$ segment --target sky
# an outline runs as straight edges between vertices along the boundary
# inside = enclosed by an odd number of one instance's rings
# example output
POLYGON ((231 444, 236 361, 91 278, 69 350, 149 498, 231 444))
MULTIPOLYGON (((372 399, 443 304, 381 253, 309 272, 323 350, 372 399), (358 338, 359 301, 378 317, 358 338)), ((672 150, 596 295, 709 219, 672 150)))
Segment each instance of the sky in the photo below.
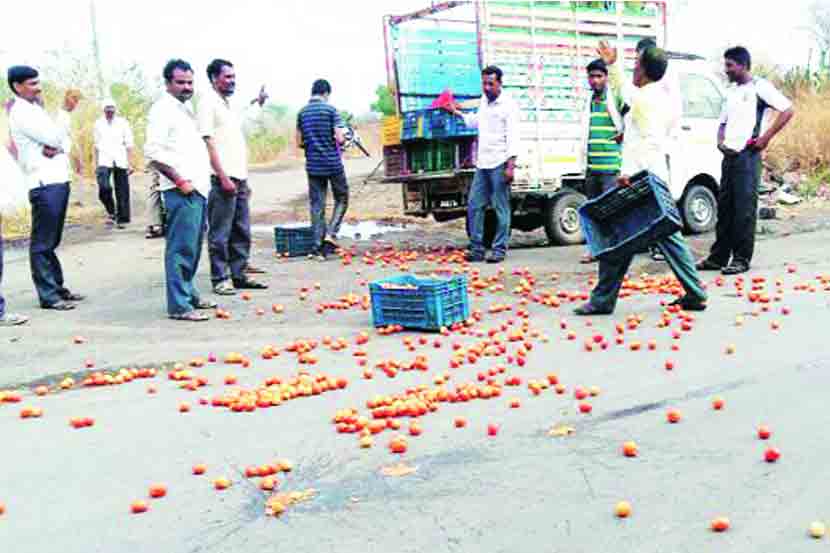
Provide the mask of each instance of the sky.
MULTIPOLYGON (((197 69, 198 86, 208 87, 203 69, 213 57, 230 59, 236 66, 239 95, 253 97, 261 84, 265 84, 272 101, 299 108, 307 99, 312 81, 326 77, 333 85, 332 103, 355 113, 367 113, 376 87, 386 81, 382 16, 389 13, 401 14, 430 5, 428 0, 134 0, 96 0, 99 38, 103 65, 110 68, 137 62, 151 78, 159 75, 167 58, 184 57, 197 69)), ((743 43, 760 59, 783 65, 806 64, 810 45, 809 34, 802 29, 807 22, 808 0, 788 0, 784 3, 755 0, 670 0, 669 47, 710 56, 733 43, 743 43)), ((40 0, 36 2, 17 2, 8 10, 21 25, 11 25, 6 17, 0 36, 0 68, 22 62, 38 65, 47 50, 83 51, 90 48, 89 0, 40 0)))

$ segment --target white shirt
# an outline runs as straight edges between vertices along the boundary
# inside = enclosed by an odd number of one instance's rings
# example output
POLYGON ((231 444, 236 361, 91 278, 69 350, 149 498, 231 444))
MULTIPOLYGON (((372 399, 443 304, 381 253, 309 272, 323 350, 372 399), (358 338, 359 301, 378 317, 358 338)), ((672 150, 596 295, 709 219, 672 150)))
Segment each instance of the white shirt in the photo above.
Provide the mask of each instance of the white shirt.
POLYGON ((94 126, 94 139, 97 152, 97 166, 102 167, 117 167, 123 169, 129 169, 129 162, 127 149, 134 147, 133 134, 126 119, 115 115, 110 123, 104 116, 97 120, 94 126))
POLYGON ((240 118, 228 101, 212 89, 205 97, 200 98, 198 115, 199 127, 202 136, 212 138, 222 167, 227 176, 242 180, 246 180, 248 176, 248 152, 240 118))
POLYGON ((12 139, 18 150, 18 162, 29 190, 44 185, 64 183, 70 182, 69 160, 66 148, 69 143, 65 130, 53 120, 41 106, 19 97, 16 98, 9 115, 9 126, 12 139), (45 145, 63 150, 52 158, 47 158, 42 151, 45 145))
POLYGON ((464 121, 467 126, 478 128, 478 144, 477 167, 483 169, 493 169, 504 163, 511 157, 519 157, 520 137, 519 124, 520 118, 518 105, 506 91, 502 90, 498 98, 493 102, 489 102, 486 95, 482 96, 480 107, 476 113, 463 114, 464 121))
MULTIPOLYGON (((210 189, 210 163, 206 147, 198 127, 192 105, 189 101, 183 103, 166 92, 152 107, 149 114, 144 152, 148 159, 170 166, 184 179, 189 180, 200 194, 207 199, 210 189)), ((177 188, 174 182, 161 174, 160 179, 159 190, 163 191, 177 188)))
POLYGON ((769 81, 759 78, 755 78, 749 82, 741 85, 734 83, 727 90, 727 95, 725 104, 721 114, 720 123, 726 125, 724 146, 738 152, 742 151, 747 147, 747 143, 753 136, 755 128, 759 120, 762 122, 768 106, 779 112, 786 111, 792 107, 792 102, 774 87, 769 81))
POLYGON ((648 170, 668 185, 670 181, 666 157, 666 153, 675 121, 675 101, 664 86, 659 82, 649 84, 643 87, 633 89, 630 99, 630 109, 625 118, 626 135, 623 142, 621 175, 632 176, 641 171, 648 170))

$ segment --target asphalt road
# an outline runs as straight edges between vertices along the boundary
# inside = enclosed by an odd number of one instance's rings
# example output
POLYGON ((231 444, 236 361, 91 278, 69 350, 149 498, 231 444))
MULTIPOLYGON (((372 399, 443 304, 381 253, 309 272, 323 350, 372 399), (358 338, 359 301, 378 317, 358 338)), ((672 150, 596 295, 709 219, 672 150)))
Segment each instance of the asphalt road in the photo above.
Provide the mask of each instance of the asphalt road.
MULTIPOLYGON (((469 348, 483 339, 472 335, 430 336, 427 345, 418 345, 419 332, 372 338, 364 347, 370 367, 384 360, 412 361, 417 354, 428 358, 429 371, 400 371, 393 379, 376 369, 372 380, 365 380, 353 354, 355 337, 371 325, 370 313, 357 308, 317 314, 314 307, 348 293, 368 293, 360 281, 400 272, 396 267, 365 266, 358 255, 351 266, 295 260, 277 263, 270 254, 268 236, 259 237, 255 263, 269 268, 270 291, 223 301, 232 318, 192 326, 163 319, 162 243, 143 240, 139 228, 73 241, 61 253, 70 284, 91 296, 77 311, 64 314, 36 311, 24 259, 18 254, 6 267, 4 289, 11 306, 34 316, 30 326, 1 332, 0 389, 20 389, 23 402, 0 404, 0 501, 7 509, 0 517, 0 551, 22 553, 295 551, 334 552, 697 552, 812 551, 825 546, 806 535, 812 520, 830 520, 826 489, 830 448, 825 440, 830 360, 828 295, 816 277, 830 272, 826 246, 830 233, 823 231, 760 242, 754 277, 764 277, 769 291, 780 278, 782 298, 766 313, 736 293, 732 277, 717 287, 709 274, 711 305, 678 340, 671 337, 679 322, 657 329, 663 296, 641 293, 622 301, 614 317, 593 318, 592 327, 570 315, 574 302, 553 308, 529 302, 527 322, 540 333, 521 367, 500 355, 449 369, 453 342, 469 348), (396 394, 450 372, 447 388, 477 382, 477 373, 501 365, 508 369, 496 379, 519 375, 522 386, 504 388, 500 398, 445 404, 422 417, 423 435, 409 438, 407 453, 395 456, 386 448, 395 431, 375 435, 373 448, 359 449, 355 434, 337 434, 332 419, 338 410, 353 407, 367 415, 366 401, 378 394, 396 394), (275 375, 287 381, 301 366, 293 352, 261 360, 262 347, 327 336, 347 338, 350 347, 338 353, 321 346, 313 352, 320 361, 306 370, 349 379, 347 388, 283 402, 280 406, 244 414, 198 403, 238 388, 253 389, 275 375), (67 373, 84 374, 86 360, 102 371, 185 362, 212 353, 220 360, 192 370, 210 384, 192 393, 162 375, 117 386, 54 391, 67 373), (244 478, 245 466, 271 463, 277 458, 293 461, 294 471, 277 476, 282 492, 315 490, 315 495, 276 518, 265 514, 268 494, 258 489, 259 478, 244 478), (600 388, 591 414, 579 414, 573 392, 576 386, 600 388), (533 397, 526 384, 553 372, 567 389, 561 396, 550 387, 533 397), (638 329, 625 331, 625 345, 614 345, 615 325, 636 313, 644 318, 638 329), (612 342, 607 350, 585 351, 584 343, 598 333, 612 342), (732 529, 719 535, 708 530, 711 518, 728 516, 732 529), (622 499, 632 504, 632 515, 623 521, 614 516, 614 505, 622 499), (148 487, 156 482, 168 486, 167 498, 147 500, 148 487), (223 363, 231 351, 251 358, 250 368, 223 363), (639 445, 638 457, 624 458, 620 447, 630 439, 639 445), (42 418, 20 420, 23 406, 42 407, 42 418), (772 465, 763 459, 766 446, 779 447, 782 458, 772 465), (71 417, 94 417, 92 428, 71 429, 71 417), (231 480, 231 488, 216 492, 211 481, 221 475, 231 480), (148 500, 148 513, 129 514, 132 501, 148 500), (381 470, 404 461, 404 475, 385 476, 381 470), (45 383, 54 390, 45 397, 32 395, 33 386, 45 383), (773 430, 768 443, 755 436, 761 423, 773 430), (665 421, 668 408, 683 414, 678 425, 665 421), (571 436, 550 436, 550 428, 572 427, 571 436), (204 476, 190 474, 195 463, 208 465, 204 476), (722 411, 711 408, 715 395, 726 401, 722 411), (498 436, 487 437, 487 425, 498 424, 498 436), (222 384, 230 373, 239 378, 236 386, 222 384), (283 314, 271 313, 273 302, 286 306, 283 314), (303 286, 311 287, 307 301, 298 299, 303 286), (407 337, 416 339, 414 353, 403 344, 407 337), (466 428, 454 428, 456 417, 466 418, 466 428), (630 351, 633 340, 643 343, 642 351, 630 351), (179 413, 182 401, 191 405, 191 412, 179 413), (795 289, 812 283, 814 292, 795 289)), ((587 291, 590 273, 577 263, 580 248, 520 248, 511 252, 501 290, 470 299, 484 315, 476 330, 488 331, 512 319, 519 326, 516 269, 527 270, 537 279, 535 291, 587 291), (489 314, 492 304, 513 304, 513 313, 489 314)), ((414 230, 385 237, 391 243, 464 243, 460 236, 414 230)), ((632 273, 664 271, 666 267, 640 259, 632 273)), ((422 256, 410 268, 425 275, 437 269, 422 256)), ((208 291, 207 266, 202 265, 201 285, 208 291)), ((496 267, 481 266, 483 276, 496 276, 496 267)), ((357 244, 361 252, 379 243, 374 240, 357 244)), ((260 209, 271 209, 285 199, 274 198, 260 209)), ((519 342, 506 348, 514 356, 519 342)))

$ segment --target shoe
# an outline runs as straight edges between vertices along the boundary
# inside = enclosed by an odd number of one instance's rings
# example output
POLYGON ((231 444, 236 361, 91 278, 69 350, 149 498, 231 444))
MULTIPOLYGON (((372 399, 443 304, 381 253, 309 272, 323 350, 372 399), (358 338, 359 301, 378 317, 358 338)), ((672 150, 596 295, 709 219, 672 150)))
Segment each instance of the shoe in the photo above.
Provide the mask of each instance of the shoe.
POLYGON ((116 225, 116 229, 123 230, 127 228, 126 224, 122 223, 117 223, 116 225))
POLYGON ((491 264, 495 264, 502 263, 505 259, 505 255, 492 254, 486 257, 486 263, 491 264))
POLYGON ((195 310, 205 310, 216 309, 219 305, 213 301, 200 298, 192 304, 195 310))
POLYGON ((573 313, 578 316, 609 315, 613 313, 613 310, 601 309, 596 307, 590 303, 587 303, 573 310, 573 313))
POLYGON ((244 267, 243 272, 247 274, 266 274, 268 273, 264 270, 248 264, 244 267))
POLYGON ((592 256, 589 254, 585 254, 581 257, 580 262, 580 264, 591 264, 597 262, 597 259, 592 256))
POLYGON ((699 271, 721 271, 722 267, 707 258, 698 262, 696 265, 696 269, 699 271))
POLYGON ((22 315, 10 313, 6 313, 4 316, 0 317, 0 327, 8 327, 17 326, 25 324, 29 321, 28 317, 22 315))
POLYGON ((662 252, 657 248, 652 248, 650 251, 651 260, 659 262, 665 261, 665 257, 662 252))
POLYGON ((464 257, 467 262, 474 263, 479 263, 485 261, 485 256, 481 254, 474 254, 470 252, 466 252, 464 257))
POLYGON ((338 251, 340 247, 333 238, 326 238, 323 242, 323 247, 327 253, 334 253, 338 251))
POLYGON ((75 304, 64 301, 60 301, 50 304, 42 304, 41 307, 42 309, 62 311, 67 311, 76 309, 75 304))
POLYGON ((83 301, 87 298, 85 296, 80 294, 74 293, 68 290, 66 290, 59 294, 62 300, 72 302, 78 302, 83 301))
POLYGON ((322 250, 317 250, 311 253, 310 256, 311 259, 323 262, 327 261, 327 256, 324 249, 320 249, 322 250))
POLYGON ((723 275, 735 275, 747 272, 751 269, 748 264, 741 262, 734 262, 729 265, 723 268, 721 271, 723 275))
POLYGON ((231 296, 236 295, 236 291, 234 287, 230 281, 226 280, 221 282, 217 283, 213 286, 213 292, 218 295, 227 296, 231 296))
POLYGON ((685 311, 705 311, 707 307, 707 302, 697 299, 691 298, 687 295, 679 298, 669 304, 669 306, 678 306, 685 311))
POLYGON ((170 314, 168 318, 179 321, 200 322, 208 321, 209 317, 207 315, 194 311, 180 314, 170 314))
POLYGON ((145 235, 145 239, 153 239, 160 238, 164 237, 164 231, 162 226, 158 225, 152 225, 147 227, 147 231, 145 235))
POLYGON ((268 285, 249 278, 246 278, 242 280, 234 280, 233 283, 234 288, 238 290, 245 289, 261 290, 268 289, 268 285))

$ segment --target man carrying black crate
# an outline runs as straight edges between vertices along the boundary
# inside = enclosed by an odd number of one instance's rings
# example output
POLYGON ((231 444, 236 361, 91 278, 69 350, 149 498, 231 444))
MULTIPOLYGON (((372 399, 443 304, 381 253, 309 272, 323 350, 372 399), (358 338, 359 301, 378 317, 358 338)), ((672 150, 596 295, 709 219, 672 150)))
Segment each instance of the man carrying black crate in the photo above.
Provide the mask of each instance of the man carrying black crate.
MULTIPOLYGON (((621 147, 624 129, 622 114, 626 107, 620 94, 608 85, 608 70, 604 61, 598 59, 593 61, 587 66, 588 80, 593 93, 590 98, 586 109, 587 129, 585 133, 587 161, 587 168, 584 191, 588 199, 594 199, 607 190, 614 187, 621 167, 621 147)), ((596 261, 589 253, 582 258, 581 263, 591 263, 596 261)))
MULTIPOLYGON (((623 148, 621 175, 617 182, 619 186, 630 186, 630 176, 648 170, 666 183, 670 179, 666 160, 665 149, 671 130, 673 116, 671 98, 657 83, 664 77, 668 63, 668 58, 663 50, 654 47, 646 49, 639 58, 635 67, 634 82, 637 89, 630 101, 630 110, 626 117, 626 135, 623 148)), ((656 245, 661 251, 686 292, 685 296, 672 303, 687 311, 701 311, 705 309, 707 297, 694 264, 694 260, 680 231, 657 241, 656 245)), ((632 254, 620 259, 612 260, 601 259, 599 265, 599 282, 593 291, 589 302, 575 310, 575 314, 583 316, 611 314, 615 308, 621 286, 633 258, 632 254)), ((600 56, 611 70, 612 84, 617 85, 622 82, 622 69, 614 65, 618 54, 603 41, 599 49, 600 56)))
POLYGON ((471 262, 485 261, 484 227, 485 213, 488 205, 495 211, 498 222, 490 256, 485 259, 489 263, 501 263, 506 256, 511 224, 510 189, 514 179, 515 166, 519 145, 519 106, 502 88, 503 70, 494 66, 488 66, 482 72, 483 95, 478 113, 462 113, 457 103, 444 108, 463 119, 467 126, 478 128, 478 145, 477 170, 468 197, 468 214, 470 243, 467 259, 471 262))
POLYGON ((748 272, 753 255, 758 205, 758 189, 761 177, 761 155, 771 141, 789 122, 793 115, 792 102, 767 81, 752 77, 750 53, 744 47, 734 47, 725 52, 725 71, 731 84, 721 118, 718 135, 718 148, 723 153, 722 178, 718 200, 718 216, 715 242, 708 257, 698 264, 698 269, 720 271, 727 276, 748 272), (762 133, 762 126, 768 107, 779 113, 770 128, 762 133))

